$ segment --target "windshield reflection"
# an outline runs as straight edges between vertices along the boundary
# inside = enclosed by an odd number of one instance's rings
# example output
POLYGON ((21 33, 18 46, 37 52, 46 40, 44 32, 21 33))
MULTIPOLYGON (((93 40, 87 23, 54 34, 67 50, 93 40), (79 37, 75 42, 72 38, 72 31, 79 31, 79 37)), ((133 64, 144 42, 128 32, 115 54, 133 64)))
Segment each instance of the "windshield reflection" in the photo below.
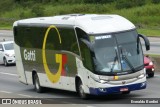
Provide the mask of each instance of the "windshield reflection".
POLYGON ((95 70, 97 71, 104 72, 119 72, 121 69, 120 63, 118 62, 120 62, 117 52, 118 51, 117 48, 116 42, 114 37, 111 35, 104 35, 100 36, 97 36, 97 39, 95 36, 95 40, 93 44, 94 44, 93 47, 94 47, 95 57, 93 58, 95 66, 95 70))
MULTIPOLYGON (((137 52, 137 32, 135 31, 127 31, 129 32, 118 33, 110 35, 95 35, 94 37, 92 36, 91 35, 90 40, 93 46, 94 52, 93 60, 95 67, 95 71, 103 73, 111 73, 130 72, 135 72, 137 67, 143 66, 143 56, 141 47, 139 48, 138 49, 139 51, 137 52)), ((139 46, 142 44, 138 43, 139 46)))
POLYGON ((13 50, 14 49, 13 44, 14 43, 6 43, 8 44, 4 44, 5 51, 6 50, 13 50))

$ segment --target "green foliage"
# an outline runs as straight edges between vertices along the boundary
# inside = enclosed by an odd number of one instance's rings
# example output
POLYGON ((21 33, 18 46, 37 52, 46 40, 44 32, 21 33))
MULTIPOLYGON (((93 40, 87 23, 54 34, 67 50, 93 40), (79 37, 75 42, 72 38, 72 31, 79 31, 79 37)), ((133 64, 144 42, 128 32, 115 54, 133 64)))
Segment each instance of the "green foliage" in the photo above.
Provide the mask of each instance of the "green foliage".
POLYGON ((146 2, 146 0, 120 0, 116 1, 116 7, 117 9, 130 8, 138 6, 141 6, 145 4, 146 2))
POLYGON ((160 37, 160 29, 138 29, 138 32, 141 34, 143 34, 147 36, 160 37))
POLYGON ((160 3, 160 0, 152 0, 152 4, 153 3, 155 4, 160 3))
POLYGON ((14 0, 1 0, 0 3, 0 14, 1 14, 6 11, 10 11, 13 7, 14 6, 13 3, 14 5, 14 0))
POLYGON ((35 4, 32 9, 31 11, 34 15, 35 14, 36 17, 39 17, 44 15, 44 6, 43 8, 41 4, 35 4))

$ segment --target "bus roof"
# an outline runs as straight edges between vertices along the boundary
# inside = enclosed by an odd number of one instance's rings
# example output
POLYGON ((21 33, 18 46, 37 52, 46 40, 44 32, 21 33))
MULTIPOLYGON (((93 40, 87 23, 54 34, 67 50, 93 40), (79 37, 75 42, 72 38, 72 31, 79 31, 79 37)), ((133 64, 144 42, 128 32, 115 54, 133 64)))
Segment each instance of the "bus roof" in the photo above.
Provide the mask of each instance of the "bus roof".
POLYGON ((107 33, 118 32, 128 30, 135 29, 135 26, 129 21, 123 17, 122 17, 118 15, 106 15, 100 14, 102 15, 94 14, 70 14, 68 15, 62 15, 58 16, 46 17, 33 18, 16 21, 13 26, 17 26, 19 24, 23 24, 27 25, 32 24, 32 25, 37 24, 47 24, 60 25, 71 26, 78 27, 82 29, 87 33, 90 34, 94 34, 107 33))

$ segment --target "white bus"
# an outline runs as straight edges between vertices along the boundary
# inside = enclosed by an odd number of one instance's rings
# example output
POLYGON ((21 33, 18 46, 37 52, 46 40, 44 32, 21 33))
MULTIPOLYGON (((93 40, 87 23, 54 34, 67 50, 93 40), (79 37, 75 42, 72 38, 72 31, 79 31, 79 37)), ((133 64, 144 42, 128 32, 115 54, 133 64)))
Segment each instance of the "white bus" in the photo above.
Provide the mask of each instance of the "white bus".
POLYGON ((124 18, 118 15, 108 15, 86 14, 71 14, 67 15, 63 15, 50 17, 44 17, 27 19, 16 21, 13 25, 15 45, 15 50, 17 70, 19 75, 19 79, 22 83, 35 85, 36 92, 42 92, 43 87, 47 87, 78 92, 81 98, 86 98, 88 94, 97 95, 105 95, 113 93, 119 93, 128 94, 132 91, 146 88, 146 76, 144 67, 142 45, 141 47, 140 36, 145 42, 146 50, 149 50, 150 46, 148 39, 144 36, 137 33, 136 28, 131 22, 124 18))

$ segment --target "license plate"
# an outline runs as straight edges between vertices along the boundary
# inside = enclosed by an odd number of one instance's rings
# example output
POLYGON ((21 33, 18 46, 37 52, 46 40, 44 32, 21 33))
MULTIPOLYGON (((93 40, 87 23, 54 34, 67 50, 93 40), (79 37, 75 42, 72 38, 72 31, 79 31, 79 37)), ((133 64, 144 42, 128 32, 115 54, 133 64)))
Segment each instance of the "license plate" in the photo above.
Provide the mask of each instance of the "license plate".
POLYGON ((128 91, 128 88, 121 88, 120 91, 123 92, 128 91))

